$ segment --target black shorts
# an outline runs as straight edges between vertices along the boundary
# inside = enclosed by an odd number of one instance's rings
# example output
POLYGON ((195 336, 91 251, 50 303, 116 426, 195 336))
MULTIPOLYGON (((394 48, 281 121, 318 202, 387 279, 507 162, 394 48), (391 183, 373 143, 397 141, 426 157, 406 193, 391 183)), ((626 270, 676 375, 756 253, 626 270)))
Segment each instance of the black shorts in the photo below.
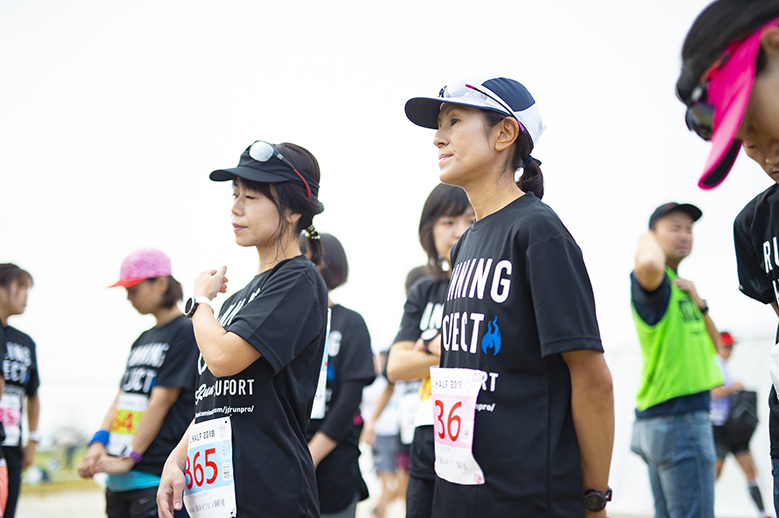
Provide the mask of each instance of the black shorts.
MULTIPOLYGON (((156 518, 158 515, 157 511, 156 498, 158 487, 154 487, 120 492, 112 492, 106 488, 106 513, 109 518, 156 518)), ((178 511, 174 511, 174 518, 189 518, 185 507, 178 511)))
POLYGON ((730 453, 737 455, 742 453, 749 452, 749 441, 742 441, 734 440, 725 430, 723 426, 719 426, 713 425, 712 427, 717 459, 723 459, 730 453))

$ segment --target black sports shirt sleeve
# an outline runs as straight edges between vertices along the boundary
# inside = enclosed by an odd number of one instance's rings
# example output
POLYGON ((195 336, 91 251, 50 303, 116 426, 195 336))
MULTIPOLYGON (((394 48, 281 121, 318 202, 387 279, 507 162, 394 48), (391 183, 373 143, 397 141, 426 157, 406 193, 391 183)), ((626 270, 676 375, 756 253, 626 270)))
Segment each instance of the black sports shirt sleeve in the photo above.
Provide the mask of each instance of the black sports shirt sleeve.
POLYGON ((671 295, 671 289, 669 277, 666 273, 659 287, 652 291, 645 290, 638 281, 634 272, 631 272, 631 300, 640 318, 648 325, 652 326, 658 323, 663 317, 667 311, 671 295))
POLYGON ((324 324, 321 318, 320 303, 313 280, 307 275, 300 275, 299 269, 287 267, 274 271, 260 289, 259 293, 238 312, 232 322, 227 326, 226 331, 235 333, 255 348, 266 361, 273 374, 277 374, 294 359, 313 341, 319 336, 324 324), (308 315, 301 323, 300 315, 308 315))
POLYGON ((425 292, 435 280, 431 277, 424 277, 414 284, 411 289, 405 304, 399 331, 395 338, 394 343, 402 341, 417 341, 421 335, 420 322, 427 302, 427 298, 425 292))
POLYGON ((173 388, 194 388, 195 372, 198 355, 198 350, 191 321, 182 314, 175 323, 176 327, 169 340, 169 348, 166 354, 165 360, 158 370, 155 386, 173 388))
POLYGON ((593 295, 589 277, 579 247, 570 236, 551 228, 549 238, 533 242, 526 250, 526 277, 529 282, 539 337, 542 356, 583 349, 602 351, 593 295))
POLYGON ((753 206, 756 200, 752 200, 739 214, 734 221, 734 240, 740 291, 746 295, 767 305, 775 300, 773 288, 766 274, 764 262, 757 252, 761 249, 760 244, 755 244, 751 233, 754 215, 753 206))

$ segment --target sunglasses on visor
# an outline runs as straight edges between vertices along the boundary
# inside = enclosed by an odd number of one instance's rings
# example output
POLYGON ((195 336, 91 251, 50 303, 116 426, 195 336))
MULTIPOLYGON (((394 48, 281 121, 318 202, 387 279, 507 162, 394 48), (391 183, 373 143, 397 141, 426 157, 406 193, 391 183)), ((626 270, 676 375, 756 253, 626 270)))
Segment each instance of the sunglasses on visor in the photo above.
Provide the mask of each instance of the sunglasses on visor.
POLYGON ((439 92, 438 98, 453 98, 471 96, 486 102, 492 101, 498 105, 508 116, 517 120, 520 130, 524 132, 525 128, 517 118, 512 109, 502 100, 497 96, 474 86, 463 82, 458 82, 453 85, 443 87, 439 92))
POLYGON ((303 182, 307 190, 307 197, 311 200, 311 191, 308 183, 304 177, 295 167, 295 166, 280 153, 276 149, 272 144, 264 141, 255 141, 250 148, 249 155, 256 161, 265 163, 270 160, 274 156, 283 162, 295 172, 303 182))

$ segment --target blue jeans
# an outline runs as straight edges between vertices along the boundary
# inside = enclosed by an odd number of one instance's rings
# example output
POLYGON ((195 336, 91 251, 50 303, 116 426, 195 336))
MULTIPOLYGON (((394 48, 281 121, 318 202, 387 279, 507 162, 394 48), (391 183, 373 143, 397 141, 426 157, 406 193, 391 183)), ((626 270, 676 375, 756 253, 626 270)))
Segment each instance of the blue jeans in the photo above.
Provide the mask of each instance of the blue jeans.
POLYGON ((714 495, 716 455, 708 412, 702 411, 690 413, 635 420, 630 448, 646 462, 655 503, 655 518, 714 518, 714 495))

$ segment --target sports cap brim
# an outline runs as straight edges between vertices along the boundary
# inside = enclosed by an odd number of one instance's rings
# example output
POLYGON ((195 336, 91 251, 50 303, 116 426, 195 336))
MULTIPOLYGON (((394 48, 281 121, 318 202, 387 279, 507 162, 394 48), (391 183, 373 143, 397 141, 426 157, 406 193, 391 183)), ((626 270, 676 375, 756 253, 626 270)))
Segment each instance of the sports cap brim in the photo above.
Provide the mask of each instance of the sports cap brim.
POLYGON ((701 189, 711 189, 719 185, 729 173, 738 155, 742 142, 736 138, 749 102, 755 78, 757 56, 761 47, 760 38, 765 29, 779 24, 779 19, 775 19, 743 40, 732 44, 724 51, 722 59, 727 60, 723 65, 711 72, 707 93, 707 100, 714 108, 712 141, 712 147, 698 185, 701 189))
POLYGON ((143 278, 139 279, 131 279, 121 280, 115 283, 107 288, 121 287, 128 288, 143 282, 147 278, 143 278))
POLYGON ((261 170, 254 168, 238 166, 234 168, 216 170, 210 173, 209 178, 213 181, 219 182, 224 181, 230 181, 238 177, 261 183, 277 183, 295 181, 287 176, 276 174, 272 172, 261 170))
POLYGON ((444 103, 474 107, 481 109, 493 111, 508 116, 515 116, 503 110, 498 109, 488 103, 472 97, 446 98, 417 97, 409 100, 405 106, 405 112, 408 118, 412 123, 425 128, 434 129, 438 129, 438 119, 441 108, 444 103))
POLYGON ((672 212, 679 211, 685 213, 691 217, 693 222, 698 221, 702 216, 702 211, 697 206, 690 204, 681 204, 674 202, 669 202, 662 205, 657 208, 650 217, 648 227, 651 229, 655 224, 659 220, 672 212))

